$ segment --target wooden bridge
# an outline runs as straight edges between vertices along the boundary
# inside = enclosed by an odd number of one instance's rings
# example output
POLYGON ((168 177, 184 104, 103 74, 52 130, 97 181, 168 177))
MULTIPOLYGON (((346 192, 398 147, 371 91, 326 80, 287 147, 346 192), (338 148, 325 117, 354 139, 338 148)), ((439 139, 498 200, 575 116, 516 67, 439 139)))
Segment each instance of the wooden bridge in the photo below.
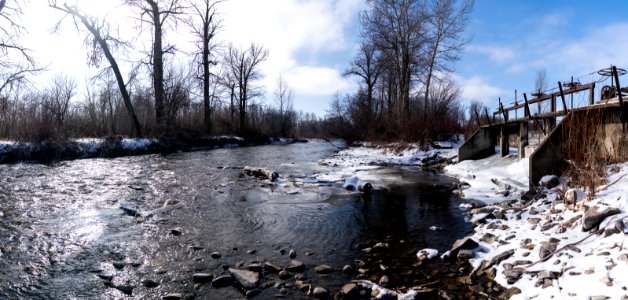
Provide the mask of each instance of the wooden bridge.
MULTIPOLYGON (((458 150, 459 161, 483 158, 494 154, 497 146, 502 157, 509 155, 509 149, 512 144, 516 144, 519 159, 529 156, 529 184, 530 188, 536 187, 542 176, 550 174, 560 175, 565 168, 566 160, 563 151, 563 144, 565 137, 565 132, 570 129, 564 127, 562 121, 576 115, 592 115, 587 113, 594 111, 599 113, 594 116, 601 116, 600 124, 604 126, 600 140, 605 147, 609 155, 614 156, 615 160, 628 159, 628 139, 626 133, 626 124, 628 120, 627 103, 623 103, 628 93, 628 87, 620 87, 619 76, 626 74, 625 70, 613 67, 597 71, 600 75, 610 77, 612 82, 610 86, 606 85, 601 90, 599 103, 594 102, 596 82, 585 84, 564 83, 558 82, 558 88, 556 92, 549 94, 537 93, 533 99, 529 99, 525 93, 523 103, 516 103, 509 107, 504 107, 500 98, 498 110, 491 115, 485 110, 484 119, 489 125, 482 125, 458 150), (569 106, 567 102, 567 96, 588 92, 586 105, 579 107, 569 106), (531 114, 530 106, 534 104, 547 106, 549 102, 549 111, 541 112, 540 107, 537 113, 531 114), (533 134, 541 137, 539 145, 529 145, 533 134), (523 110, 522 116, 517 118, 518 110, 523 110)), ((481 120, 479 115, 476 111, 476 119, 481 120)))

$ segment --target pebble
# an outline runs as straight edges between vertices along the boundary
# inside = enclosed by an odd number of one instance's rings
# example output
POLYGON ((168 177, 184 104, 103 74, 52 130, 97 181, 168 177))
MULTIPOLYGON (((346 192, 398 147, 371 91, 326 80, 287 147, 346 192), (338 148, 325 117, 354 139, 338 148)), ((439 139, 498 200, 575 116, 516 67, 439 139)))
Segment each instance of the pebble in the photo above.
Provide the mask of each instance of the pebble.
POLYGON ((113 262, 112 264, 115 268, 119 270, 125 268, 123 267, 127 265, 126 264, 125 262, 115 261, 117 262, 113 262))
POLYGON ((254 249, 250 250, 248 250, 247 253, 252 255, 256 253, 258 251, 254 249))
POLYGON ((171 234, 177 236, 181 235, 183 232, 182 228, 178 227, 174 228, 173 227, 170 231, 171 234))
POLYGON ((213 258, 216 259, 223 257, 222 256, 220 252, 213 252, 209 255, 213 258))
POLYGON ((388 287, 389 283, 390 285, 390 280, 388 276, 387 275, 383 275, 378 282, 379 285, 384 287, 388 287))
POLYGON ((305 266, 304 265, 301 261, 295 260, 291 260, 285 268, 285 270, 293 272, 302 272, 305 270, 305 266))
POLYGON ((280 271, 278 275, 280 279, 288 279, 292 277, 292 274, 289 272, 285 270, 281 270, 283 271, 280 271))
POLYGON ((342 287, 341 292, 344 296, 346 296, 350 297, 358 293, 358 286, 354 283, 350 283, 346 284, 342 287))
POLYGON ((296 251, 293 249, 292 248, 289 252, 289 258, 294 259, 297 255, 296 256, 296 251))

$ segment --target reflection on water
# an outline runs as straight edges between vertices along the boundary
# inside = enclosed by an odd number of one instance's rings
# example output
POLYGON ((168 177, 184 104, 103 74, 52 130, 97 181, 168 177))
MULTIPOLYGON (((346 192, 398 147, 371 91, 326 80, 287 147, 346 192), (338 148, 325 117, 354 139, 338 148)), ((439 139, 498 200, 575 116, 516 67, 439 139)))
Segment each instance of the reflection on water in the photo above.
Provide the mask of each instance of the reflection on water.
MULTIPOLYGON (((334 149, 327 144, 314 142, 305 144, 227 149, 162 156, 154 155, 121 158, 80 160, 50 165, 0 165, 0 298, 42 298, 46 299, 121 298, 129 296, 104 284, 103 277, 113 276, 112 285, 131 287, 133 298, 154 299, 171 292, 194 293, 202 298, 242 297, 234 288, 216 289, 205 285, 196 290, 190 276, 196 272, 223 273, 223 266, 267 260, 283 266, 290 260, 282 250, 296 249, 298 259, 306 264, 308 282, 337 289, 348 279, 338 272, 326 277, 317 276, 311 269, 322 262, 339 268, 360 258, 362 245, 379 241, 394 241, 401 246, 384 259, 397 268, 410 267, 416 260, 415 251, 427 246, 444 250, 457 238, 471 230, 447 189, 452 182, 444 177, 408 168, 361 172, 359 176, 388 187, 390 192, 375 194, 367 200, 358 194, 350 194, 335 186, 302 185, 291 179, 332 171, 333 167, 319 166, 315 161, 332 153, 334 149), (277 187, 239 174, 244 165, 269 167, 282 174, 285 184, 277 187), (123 202, 137 206, 143 215, 136 217, 124 213, 119 207, 123 202), (143 287, 142 281, 147 279, 159 282, 156 288, 143 287), (223 254, 219 260, 209 257, 214 250, 223 254)), ((262 297, 273 297, 278 291, 271 287, 263 291, 262 297)))

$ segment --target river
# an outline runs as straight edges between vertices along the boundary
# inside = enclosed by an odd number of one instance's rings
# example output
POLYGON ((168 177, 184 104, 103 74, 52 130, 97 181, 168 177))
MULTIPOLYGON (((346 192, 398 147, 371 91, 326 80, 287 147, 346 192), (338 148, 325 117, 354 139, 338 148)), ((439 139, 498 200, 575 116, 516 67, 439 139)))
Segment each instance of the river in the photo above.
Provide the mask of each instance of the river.
MULTIPOLYGON (((232 287, 217 289, 208 284, 195 287, 191 274, 203 272, 219 275, 227 268, 258 261, 268 261, 285 266, 290 259, 287 253, 294 248, 298 259, 306 265, 305 282, 335 290, 356 276, 335 272, 321 277, 312 270, 321 263, 340 268, 367 259, 362 249, 380 242, 390 243, 390 250, 376 261, 382 268, 365 279, 375 279, 382 274, 388 274, 395 286, 419 284, 427 279, 413 270, 417 250, 428 247, 445 251, 457 239, 471 232, 472 226, 464 221, 465 214, 459 207, 460 201, 451 195, 452 178, 411 167, 395 167, 358 171, 359 176, 372 179, 375 185, 386 185, 388 192, 376 192, 369 198, 342 190, 341 183, 301 184, 300 179, 316 173, 338 172, 337 168, 317 164, 318 160, 333 154, 334 148, 323 141, 283 146, 262 146, 158 155, 135 156, 112 159, 85 159, 50 164, 16 164, 0 166, 0 299, 154 299, 173 292, 195 294, 197 299, 243 298, 243 293, 232 287), (280 186, 241 174, 245 165, 268 167, 282 175, 280 186), (138 207, 140 216, 132 216, 119 208, 123 205, 138 207), (147 287, 142 284, 146 279, 158 283, 158 287, 147 287), (211 258, 213 252, 220 252, 221 258, 211 258)), ((275 274, 262 278, 263 291, 259 298, 273 298, 281 292, 272 285, 278 280, 275 274)), ((289 298, 306 297, 298 289, 283 290, 289 298)))

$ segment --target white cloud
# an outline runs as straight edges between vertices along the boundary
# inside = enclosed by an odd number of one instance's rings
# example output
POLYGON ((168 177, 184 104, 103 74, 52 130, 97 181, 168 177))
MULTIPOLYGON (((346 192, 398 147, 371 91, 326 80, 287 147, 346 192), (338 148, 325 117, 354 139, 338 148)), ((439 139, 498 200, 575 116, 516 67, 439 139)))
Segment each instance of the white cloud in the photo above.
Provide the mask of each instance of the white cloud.
POLYGON ((500 46, 476 45, 469 47, 469 51, 484 54, 489 56, 492 61, 501 62, 510 62, 517 58, 515 51, 508 47, 500 46))
POLYGON ((482 77, 478 76, 474 76, 466 79, 464 78, 459 78, 458 81, 462 87, 463 93, 463 98, 470 100, 478 100, 483 102, 487 104, 493 104, 499 95, 503 94, 502 89, 491 85, 482 77))
POLYGON ((337 92, 343 92, 351 90, 354 85, 352 84, 351 80, 342 76, 336 69, 328 67, 299 66, 292 69, 286 75, 286 80, 293 89, 296 95, 321 96, 326 96, 331 95, 337 92))

